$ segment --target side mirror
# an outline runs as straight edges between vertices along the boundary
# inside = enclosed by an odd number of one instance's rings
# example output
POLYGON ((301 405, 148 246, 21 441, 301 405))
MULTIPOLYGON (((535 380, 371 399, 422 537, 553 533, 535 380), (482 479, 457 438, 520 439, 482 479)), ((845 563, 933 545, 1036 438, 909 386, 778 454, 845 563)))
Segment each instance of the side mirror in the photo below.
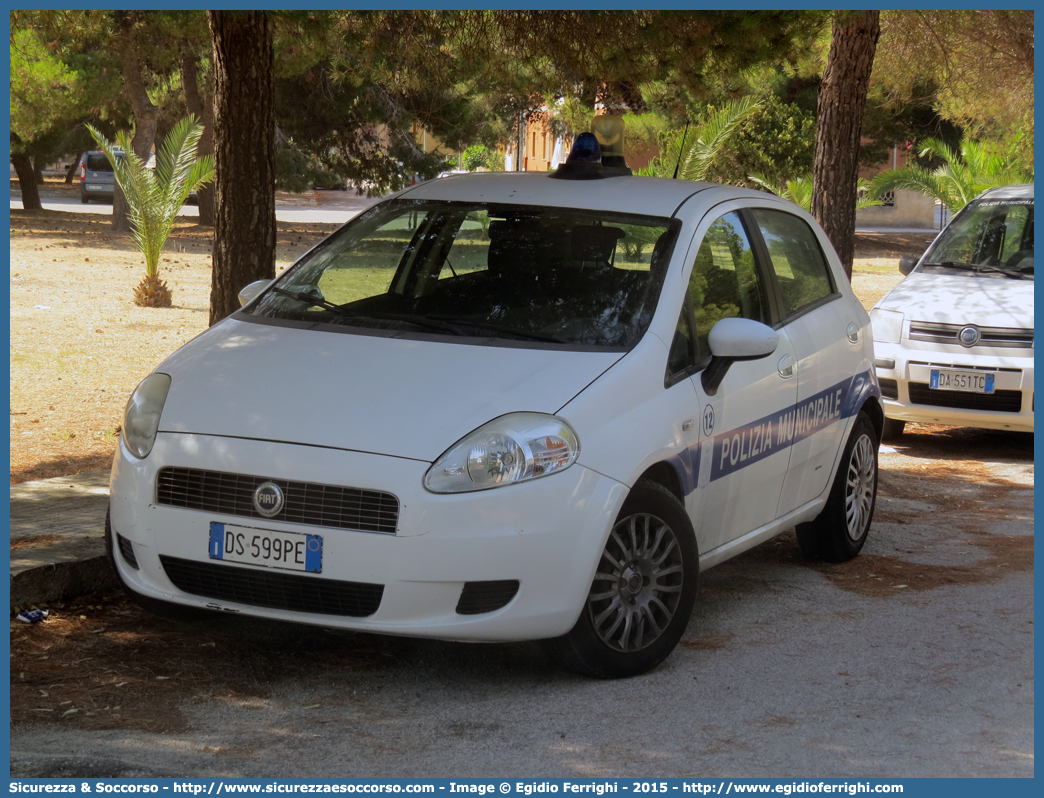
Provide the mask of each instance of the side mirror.
POLYGON ((902 256, 899 261, 899 271, 905 276, 910 274, 918 262, 919 258, 911 256, 902 256))
POLYGON ((239 292, 238 297, 241 307, 246 305, 258 296, 271 284, 272 280, 259 280, 251 283, 246 286, 239 292))
POLYGON ((762 323, 745 318, 726 318, 718 321, 711 329, 708 338, 712 359, 701 375, 701 383, 708 395, 714 396, 732 363, 741 360, 753 360, 765 357, 773 353, 777 348, 779 337, 776 331, 762 323))

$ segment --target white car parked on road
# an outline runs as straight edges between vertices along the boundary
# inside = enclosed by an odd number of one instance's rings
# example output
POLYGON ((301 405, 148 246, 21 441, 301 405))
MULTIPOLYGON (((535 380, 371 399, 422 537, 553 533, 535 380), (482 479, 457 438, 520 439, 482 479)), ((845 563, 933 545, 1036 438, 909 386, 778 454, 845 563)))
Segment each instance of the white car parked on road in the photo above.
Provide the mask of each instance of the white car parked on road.
POLYGON ((111 478, 109 546, 120 579, 137 600, 160 611, 178 605, 372 632, 471 641, 549 639, 552 652, 568 667, 595 676, 627 676, 652 668, 669 654, 687 628, 700 572, 795 526, 804 551, 835 562, 855 556, 866 540, 876 497, 878 440, 883 418, 874 370, 870 324, 822 230, 807 213, 771 195, 717 185, 633 177, 595 162, 546 174, 494 173, 446 178, 413 186, 364 212, 309 252, 274 282, 249 285, 243 308, 167 358, 133 393, 111 478))
POLYGON ((1033 185, 1020 185, 988 190, 958 213, 916 264, 913 258, 903 258, 899 266, 907 276, 871 310, 876 354, 876 368, 884 398, 886 439, 902 434, 906 421, 1032 432, 1034 427, 1034 372, 1033 185))

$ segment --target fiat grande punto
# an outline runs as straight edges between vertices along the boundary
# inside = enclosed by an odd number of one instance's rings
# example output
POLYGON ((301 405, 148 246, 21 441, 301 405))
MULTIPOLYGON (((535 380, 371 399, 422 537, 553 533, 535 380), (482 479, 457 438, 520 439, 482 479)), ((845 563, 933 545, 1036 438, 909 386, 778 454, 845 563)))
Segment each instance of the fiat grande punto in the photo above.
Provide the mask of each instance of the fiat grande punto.
POLYGON ((448 177, 409 188, 359 214, 273 281, 247 286, 242 308, 170 356, 140 383, 130 399, 112 473, 107 541, 118 576, 132 596, 151 609, 195 608, 370 632, 465 641, 544 640, 563 665, 585 674, 614 678, 647 671, 669 656, 690 621, 699 573, 796 526, 799 546, 812 557, 842 562, 858 554, 868 534, 876 495, 878 442, 883 420, 869 321, 823 232, 808 214, 775 196, 725 186, 637 177, 594 160, 548 174, 508 173, 448 177))

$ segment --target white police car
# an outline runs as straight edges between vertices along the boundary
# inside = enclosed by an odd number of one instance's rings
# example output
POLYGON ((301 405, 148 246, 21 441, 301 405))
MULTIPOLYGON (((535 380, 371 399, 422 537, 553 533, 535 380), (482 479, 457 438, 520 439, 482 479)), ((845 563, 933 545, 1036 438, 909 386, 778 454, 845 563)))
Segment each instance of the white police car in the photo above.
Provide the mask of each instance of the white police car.
POLYGON ((1030 432, 1034 429, 1034 356, 1033 185, 994 188, 979 196, 958 213, 920 259, 902 258, 899 269, 908 275, 871 310, 876 353, 876 367, 884 397, 886 439, 901 436, 907 421, 1030 432))
POLYGON ((602 159, 587 133, 578 140, 572 161, 554 174, 486 174, 427 181, 374 206, 314 248, 275 281, 247 287, 244 307, 172 355, 138 386, 130 401, 112 474, 110 552, 122 583, 140 602, 157 610, 179 605, 381 633, 470 641, 546 639, 561 662, 597 677, 637 674, 662 662, 683 635, 695 600, 698 573, 795 526, 804 551, 836 562, 856 555, 866 539, 876 496, 878 439, 883 420, 868 320, 823 233, 807 213, 771 195, 710 184, 631 177, 618 154, 602 159))

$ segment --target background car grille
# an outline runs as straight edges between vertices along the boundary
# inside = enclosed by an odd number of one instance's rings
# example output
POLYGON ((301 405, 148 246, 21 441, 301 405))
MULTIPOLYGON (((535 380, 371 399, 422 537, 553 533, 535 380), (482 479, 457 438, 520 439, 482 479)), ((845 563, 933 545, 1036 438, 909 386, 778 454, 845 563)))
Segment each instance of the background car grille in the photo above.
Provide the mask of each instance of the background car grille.
POLYGON ((252 518, 266 518, 253 507, 253 493, 260 484, 270 481, 279 486, 285 495, 284 508, 271 520, 336 528, 392 534, 396 532, 399 508, 398 501, 394 495, 384 492, 227 473, 174 467, 160 469, 157 479, 157 502, 163 505, 252 518))
POLYGON ((999 390, 992 394, 981 394, 950 391, 933 390, 925 383, 911 383, 909 385, 910 401, 915 404, 962 409, 1017 413, 1021 411, 1022 396, 1021 391, 999 390))
POLYGON ((519 588, 519 581, 515 580, 467 582, 464 586, 456 608, 456 614, 467 615, 482 614, 495 611, 507 605, 517 593, 519 588))
POLYGON ((199 562, 161 555, 160 561, 169 579, 179 590, 197 596, 261 607, 338 616, 365 617, 376 612, 382 600, 384 585, 333 580, 199 562))
MULTIPOLYGON (((1034 330, 1018 328, 978 327, 981 337, 978 346, 1017 348, 1033 348, 1034 330)), ((936 343, 960 345, 958 334, 966 325, 949 324, 918 321, 911 321, 909 338, 913 340, 936 343)))

